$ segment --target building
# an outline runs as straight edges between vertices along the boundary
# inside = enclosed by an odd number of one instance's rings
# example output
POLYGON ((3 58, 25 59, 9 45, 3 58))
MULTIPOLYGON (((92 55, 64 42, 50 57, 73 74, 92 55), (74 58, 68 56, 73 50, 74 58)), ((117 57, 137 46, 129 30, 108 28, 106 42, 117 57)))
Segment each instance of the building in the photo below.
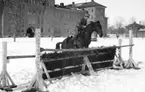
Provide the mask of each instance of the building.
POLYGON ((87 11, 88 12, 90 16, 88 20, 91 21, 95 21, 99 20, 100 21, 102 25, 103 31, 106 37, 107 31, 106 33, 107 29, 108 19, 105 15, 105 8, 107 7, 98 3, 93 0, 89 1, 91 2, 80 3, 76 3, 75 5, 74 1, 72 4, 66 6, 68 7, 71 8, 69 7, 76 8, 87 11))
MULTIPOLYGON (((81 10, 69 9, 65 8, 65 7, 62 3, 58 6, 60 7, 56 7, 55 2, 55 0, 45 0, 45 2, 41 2, 38 0, 24 0, 24 2, 22 2, 19 0, 13 0, 16 7, 15 9, 15 6, 13 9, 8 6, 3 7, 4 11, 4 32, 2 32, 2 26, 0 26, 1 31, 0 32, 1 36, 3 33, 4 37, 10 37, 15 35, 18 37, 24 37, 27 31, 27 29, 32 28, 32 32, 36 28, 41 26, 42 30, 42 36, 48 37, 49 36, 67 36, 74 33, 75 29, 76 29, 76 25, 78 21, 79 20, 84 16, 85 12, 81 10), (20 8, 17 9, 17 7, 18 7, 20 8), (43 11, 44 9, 44 13, 43 11)), ((2 19, 2 12, 0 12, 0 19, 2 19)), ((1 25, 2 25, 1 21, 0 24, 1 25)), ((1 9, 0 11, 2 11, 2 8, 1 9)))
POLYGON ((78 20, 79 20, 83 17, 85 13, 82 11, 68 9, 60 8, 51 8, 47 9, 44 15, 44 22, 43 26, 44 30, 43 35, 46 36, 50 34, 56 36, 67 36, 73 34, 74 34, 78 20))
MULTIPOLYGON (((11 37, 15 35, 15 36, 20 37, 24 37, 27 31, 27 29, 30 29, 31 28, 33 32, 35 31, 34 29, 38 27, 41 27, 42 29, 42 36, 48 37, 49 36, 67 36, 74 33, 76 28, 76 26, 81 18, 84 16, 86 10, 87 11, 88 11, 91 16, 88 20, 93 21, 100 20, 101 24, 102 24, 104 33, 106 34, 107 24, 107 19, 105 16, 105 9, 106 7, 97 3, 92 0, 91 2, 82 3, 81 5, 77 4, 73 4, 72 7, 66 6, 62 3, 59 5, 55 5, 55 0, 43 0, 44 2, 39 1, 41 0, 12 0, 15 6, 15 7, 12 8, 8 6, 4 6, 4 7, 0 9, 0 19, 1 19, 2 19, 2 12, 1 12, 4 8, 4 32, 2 32, 2 26, 1 26, 0 27, 0 34, 3 35, 5 36, 3 37, 11 37)), ((0 26, 2 24, 1 20, 0 20, 0 26)), ((1 4, 0 6, 1 8, 1 4)))
POLYGON ((141 28, 138 32, 137 36, 140 37, 144 38, 145 36, 145 27, 143 28, 141 28))
POLYGON ((145 26, 140 24, 139 24, 135 22, 126 26, 127 30, 133 30, 133 33, 134 37, 145 37, 145 30, 144 32, 145 26))

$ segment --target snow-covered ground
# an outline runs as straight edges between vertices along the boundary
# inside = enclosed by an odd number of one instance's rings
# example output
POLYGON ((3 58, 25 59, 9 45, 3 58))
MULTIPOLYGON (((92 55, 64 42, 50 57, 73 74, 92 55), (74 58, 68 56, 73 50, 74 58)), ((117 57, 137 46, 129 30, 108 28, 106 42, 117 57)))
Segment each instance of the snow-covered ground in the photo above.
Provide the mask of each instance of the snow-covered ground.
MULTIPOLYGON (((133 41, 134 44, 133 49, 133 59, 137 62, 143 62, 138 66, 142 69, 138 70, 130 69, 129 70, 125 69, 121 70, 102 70, 98 72, 97 71, 95 75, 90 76, 76 75, 68 77, 64 77, 60 80, 55 80, 53 84, 50 84, 48 88, 50 92, 145 92, 145 49, 144 51, 145 45, 145 39, 139 38, 134 38, 133 41)), ((35 73, 35 59, 33 58, 27 58, 23 59, 13 59, 9 60, 9 61, 7 69, 15 84, 19 85, 31 81, 31 80, 35 73)), ((17 38, 15 43, 14 41, 13 43, 13 39, 7 38, 3 38, 5 39, 0 39, 0 48, 2 48, 2 44, 1 46, 2 41, 7 41, 8 43, 8 53, 7 51, 8 56, 13 55, 34 55, 35 53, 35 39, 33 38, 17 38)), ((118 40, 115 38, 98 38, 98 42, 92 42, 89 47, 106 46, 118 45, 118 40)), ((54 38, 52 42, 50 38, 41 38, 41 47, 46 48, 55 48, 56 41, 57 42, 61 41, 64 39, 62 38, 54 38)), ((122 47, 122 56, 124 60, 128 60, 129 56, 129 49, 128 47, 124 47, 123 49, 122 47)), ((121 44, 126 45, 129 43, 129 39, 127 38, 122 38, 123 42, 124 43, 121 44)), ((2 64, 2 60, 0 60, 0 70, 1 72, 2 64)), ((2 49, 0 49, 0 58, 2 58, 2 49)), ((21 91, 17 91, 15 92, 19 92, 21 91)))

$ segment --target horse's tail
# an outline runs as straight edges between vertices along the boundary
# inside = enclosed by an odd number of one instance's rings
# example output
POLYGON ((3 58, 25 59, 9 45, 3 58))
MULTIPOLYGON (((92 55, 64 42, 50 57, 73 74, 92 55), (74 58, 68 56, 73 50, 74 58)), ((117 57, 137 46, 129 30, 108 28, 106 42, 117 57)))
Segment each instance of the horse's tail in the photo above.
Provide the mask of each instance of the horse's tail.
POLYGON ((56 49, 60 49, 60 44, 62 44, 62 42, 58 42, 56 45, 56 49))

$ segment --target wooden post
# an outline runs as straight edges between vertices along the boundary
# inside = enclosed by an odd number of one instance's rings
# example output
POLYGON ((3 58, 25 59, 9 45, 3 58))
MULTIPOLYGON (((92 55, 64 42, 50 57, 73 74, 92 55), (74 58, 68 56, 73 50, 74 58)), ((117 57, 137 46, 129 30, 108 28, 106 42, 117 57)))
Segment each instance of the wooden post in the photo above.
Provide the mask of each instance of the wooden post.
MULTIPOLYGON (((123 68, 122 63, 123 65, 124 60, 123 62, 122 55, 122 51, 121 47, 119 48, 118 49, 118 56, 120 67, 123 68)), ((119 39, 119 46, 123 45, 122 44, 122 39, 119 39)))
POLYGON ((43 61, 41 61, 41 64, 45 74, 46 74, 47 79, 51 82, 49 83, 52 83, 50 76, 46 67, 43 61))
MULTIPOLYGON (((123 60, 122 59, 122 51, 121 47, 119 48, 118 49, 118 53, 119 61, 123 60)), ((119 39, 118 44, 120 47, 122 44, 122 39, 119 39)))
MULTIPOLYGON (((133 57, 133 50, 131 45, 129 48, 129 59, 125 65, 125 68, 130 68, 139 69, 138 65, 134 62, 133 57)), ((130 30, 129 31, 129 43, 130 45, 133 44, 133 36, 132 32, 134 31, 130 30)))
POLYGON ((2 42, 2 63, 3 61, 2 65, 3 77, 2 83, 4 87, 5 85, 6 87, 6 80, 5 76, 7 69, 7 42, 2 42))
MULTIPOLYGON (((132 30, 129 30, 129 45, 133 44, 133 39, 132 30)), ((130 46, 129 49, 129 59, 133 60, 132 59, 133 54, 132 51, 132 46, 130 46)))
POLYGON ((16 87, 16 86, 10 76, 7 71, 7 60, 8 62, 7 57, 7 42, 2 42, 2 71, 0 75, 0 89, 7 90, 8 91, 12 91, 12 88, 16 87))
POLYGON ((44 91, 44 86, 46 86, 46 85, 42 77, 42 72, 43 74, 42 69, 42 65, 40 59, 40 44, 41 30, 40 29, 36 29, 35 33, 35 37, 36 51, 35 61, 36 65, 36 73, 33 79, 32 80, 31 84, 30 85, 27 90, 23 91, 24 92, 31 92, 35 90, 36 91, 44 91))
MULTIPOLYGON (((123 68, 123 62, 124 62, 122 58, 122 52, 121 48, 122 47, 118 48, 118 54, 116 56, 116 60, 114 60, 113 68, 123 69, 121 68, 123 68)), ((122 39, 119 39, 118 41, 118 45, 121 46, 122 44, 122 39)))
POLYGON ((81 71, 85 71, 85 68, 86 64, 89 70, 89 73, 92 75, 96 74, 95 73, 95 72, 87 56, 84 56, 84 65, 82 67, 83 70, 81 71))
POLYGON ((36 73, 37 71, 36 75, 37 79, 35 80, 38 82, 37 87, 40 89, 38 90, 43 90, 43 85, 44 87, 43 83, 42 74, 42 70, 40 62, 40 41, 41 33, 41 29, 36 29, 35 34, 36 37, 35 38, 36 54, 35 58, 36 68, 37 69, 36 73))

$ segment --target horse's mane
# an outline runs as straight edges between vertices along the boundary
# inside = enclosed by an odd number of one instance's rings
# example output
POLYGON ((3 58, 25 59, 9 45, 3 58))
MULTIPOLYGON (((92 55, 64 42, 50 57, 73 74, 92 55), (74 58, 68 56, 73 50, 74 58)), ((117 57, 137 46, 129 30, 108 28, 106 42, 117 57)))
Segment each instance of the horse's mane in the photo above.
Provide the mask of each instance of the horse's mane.
POLYGON ((90 21, 90 23, 85 27, 94 27, 95 26, 95 22, 94 21, 90 21))
POLYGON ((87 25, 90 26, 88 25, 92 25, 96 22, 92 21, 89 21, 91 22, 87 25))

